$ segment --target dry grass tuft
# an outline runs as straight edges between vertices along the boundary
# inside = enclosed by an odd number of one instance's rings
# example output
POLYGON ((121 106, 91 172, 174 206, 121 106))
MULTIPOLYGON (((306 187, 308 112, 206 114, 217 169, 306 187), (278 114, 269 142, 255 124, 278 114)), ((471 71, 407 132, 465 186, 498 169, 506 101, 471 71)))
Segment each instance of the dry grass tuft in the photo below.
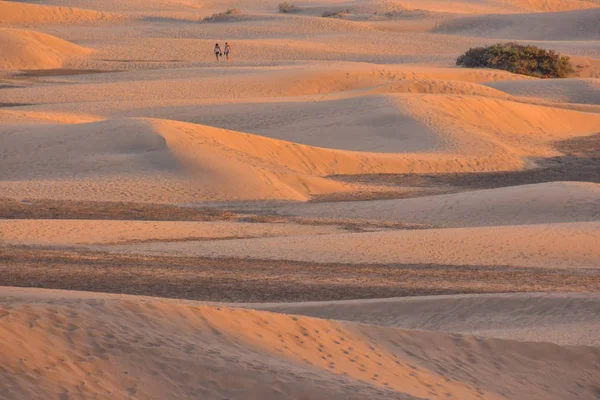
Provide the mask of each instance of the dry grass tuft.
POLYGON ((216 22, 228 20, 231 16, 240 15, 241 11, 240 10, 236 8, 232 8, 225 11, 225 12, 214 14, 211 16, 206 17, 201 20, 204 22, 216 22))
POLYGON ((294 5, 296 4, 285 2, 279 4, 278 6, 279 12, 284 13, 292 13, 300 11, 301 10, 294 5))
POLYGON ((322 16, 326 18, 343 18, 348 17, 351 13, 350 9, 347 9, 343 10, 334 12, 328 11, 324 12, 322 16))

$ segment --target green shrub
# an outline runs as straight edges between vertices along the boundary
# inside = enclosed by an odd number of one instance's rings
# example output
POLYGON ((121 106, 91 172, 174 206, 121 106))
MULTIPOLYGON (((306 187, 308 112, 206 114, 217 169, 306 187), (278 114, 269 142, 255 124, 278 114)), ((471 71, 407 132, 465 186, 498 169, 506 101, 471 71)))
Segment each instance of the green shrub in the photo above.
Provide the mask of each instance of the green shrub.
POLYGON ((456 65, 474 68, 491 68, 505 70, 513 73, 537 77, 562 78, 573 72, 573 68, 568 57, 559 54, 552 50, 541 49, 534 46, 522 45, 515 43, 506 43, 484 47, 472 48, 457 58, 456 65))

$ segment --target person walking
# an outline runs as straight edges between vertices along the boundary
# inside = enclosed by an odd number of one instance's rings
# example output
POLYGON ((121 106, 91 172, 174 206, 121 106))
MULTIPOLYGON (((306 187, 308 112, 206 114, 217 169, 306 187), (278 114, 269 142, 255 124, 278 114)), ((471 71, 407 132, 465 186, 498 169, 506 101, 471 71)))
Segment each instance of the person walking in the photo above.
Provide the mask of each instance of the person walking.
POLYGON ((224 53, 228 62, 230 59, 231 46, 226 42, 225 44, 224 53))
POLYGON ((221 49, 218 43, 216 43, 214 48, 214 52, 216 57, 216 60, 219 61, 219 57, 221 56, 221 49))

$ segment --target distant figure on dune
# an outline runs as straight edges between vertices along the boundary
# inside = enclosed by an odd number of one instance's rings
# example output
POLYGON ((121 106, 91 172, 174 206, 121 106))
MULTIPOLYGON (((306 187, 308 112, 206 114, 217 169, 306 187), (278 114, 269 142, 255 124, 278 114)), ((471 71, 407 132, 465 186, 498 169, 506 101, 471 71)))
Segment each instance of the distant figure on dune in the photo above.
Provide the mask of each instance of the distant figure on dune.
POLYGON ((226 57, 226 58, 229 62, 230 58, 231 46, 226 42, 225 45, 224 53, 226 57))
POLYGON ((216 58, 217 61, 219 61, 219 57, 221 56, 221 51, 220 47, 218 43, 216 43, 215 46, 214 51, 216 58))

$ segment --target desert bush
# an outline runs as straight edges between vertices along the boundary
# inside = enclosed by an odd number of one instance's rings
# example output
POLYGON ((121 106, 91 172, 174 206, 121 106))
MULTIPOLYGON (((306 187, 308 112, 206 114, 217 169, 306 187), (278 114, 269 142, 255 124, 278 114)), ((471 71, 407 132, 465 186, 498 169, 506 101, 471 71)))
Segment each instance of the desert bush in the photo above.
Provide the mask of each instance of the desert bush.
POLYGON ((225 20, 230 16, 242 14, 240 10, 236 8, 232 8, 234 9, 229 9, 224 12, 220 13, 214 14, 211 16, 205 17, 202 21, 206 22, 210 22, 222 20, 225 20))
POLYGON ((279 4, 278 7, 280 12, 285 13, 290 13, 299 11, 299 10, 293 3, 289 3, 286 1, 284 2, 279 4))
POLYGON ((344 9, 346 10, 343 10, 335 12, 324 12, 322 15, 322 17, 329 18, 342 18, 347 16, 352 12, 348 9, 344 9))
POLYGON ((562 78, 573 72, 573 68, 568 57, 562 56, 554 51, 542 49, 535 46, 523 45, 515 43, 507 43, 503 44, 496 44, 486 47, 472 48, 457 58, 456 65, 474 68, 491 68, 505 70, 513 73, 537 77, 562 78))

